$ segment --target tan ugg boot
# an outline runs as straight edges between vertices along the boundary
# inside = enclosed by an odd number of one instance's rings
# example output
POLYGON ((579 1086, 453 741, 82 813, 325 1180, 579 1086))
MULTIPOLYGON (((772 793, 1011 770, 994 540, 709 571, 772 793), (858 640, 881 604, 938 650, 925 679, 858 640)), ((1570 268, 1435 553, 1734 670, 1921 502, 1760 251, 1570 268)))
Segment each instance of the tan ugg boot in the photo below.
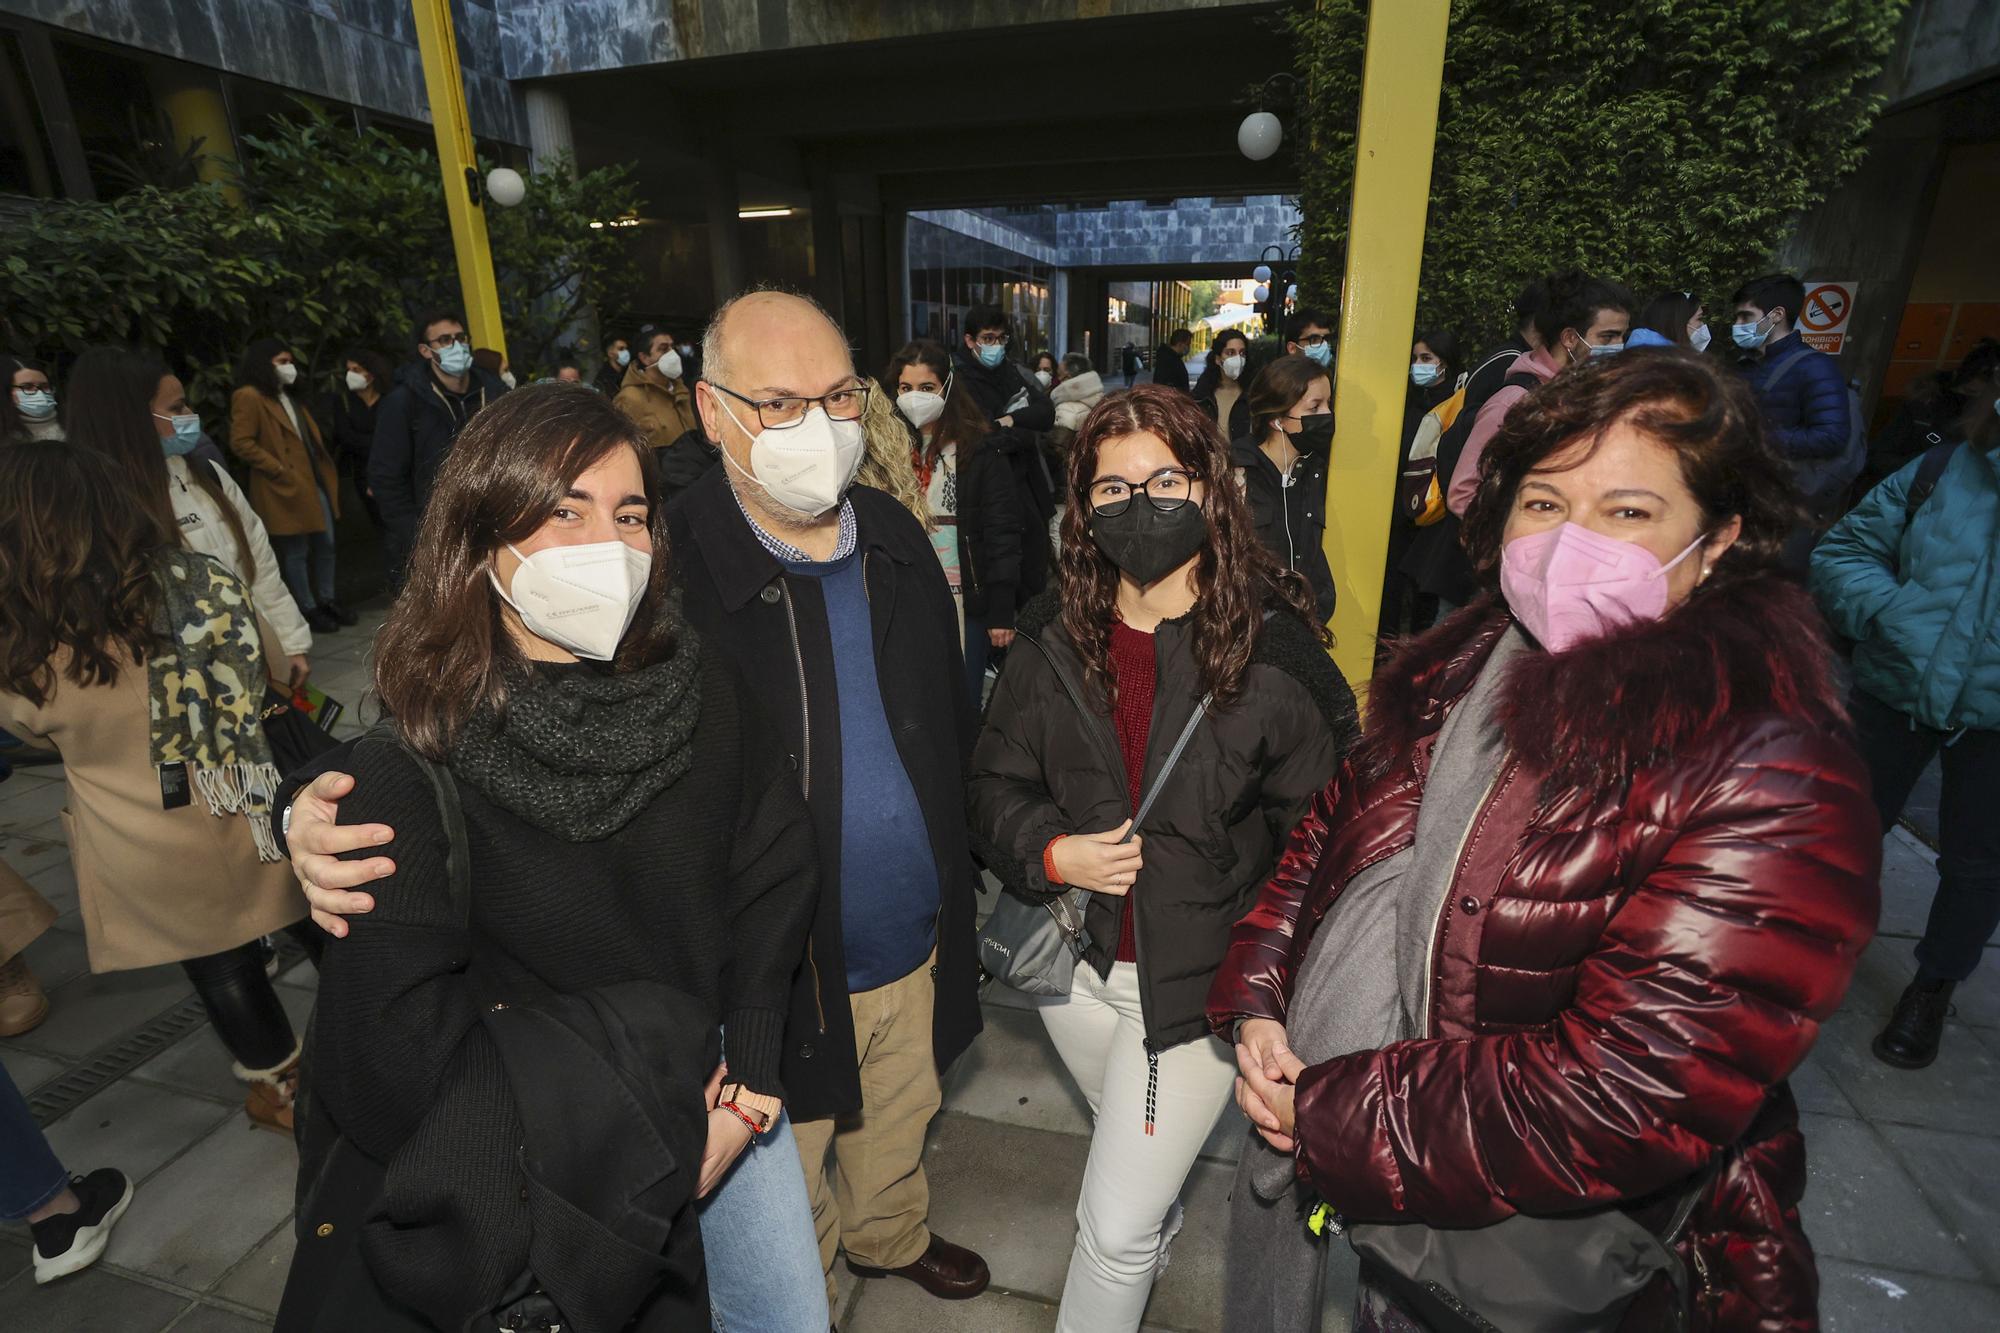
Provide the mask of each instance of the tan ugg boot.
POLYGON ((294 1109, 299 1079, 300 1048, 296 1047, 293 1053, 282 1065, 266 1070, 250 1070, 240 1064, 232 1064, 232 1070, 236 1077, 250 1086, 244 1109, 252 1125, 290 1136, 294 1133, 294 1109))

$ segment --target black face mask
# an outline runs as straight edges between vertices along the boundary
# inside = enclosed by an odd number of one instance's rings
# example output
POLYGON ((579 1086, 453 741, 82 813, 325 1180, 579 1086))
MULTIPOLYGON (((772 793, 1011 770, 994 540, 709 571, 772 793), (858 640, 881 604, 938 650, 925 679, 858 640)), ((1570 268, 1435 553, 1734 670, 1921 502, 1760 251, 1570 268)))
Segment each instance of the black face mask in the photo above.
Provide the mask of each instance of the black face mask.
POLYGON ((1206 519, 1199 505, 1191 500, 1170 511, 1161 511, 1145 495, 1134 495, 1124 511, 1115 515, 1092 514, 1088 529, 1099 550, 1116 566, 1144 586, 1150 586, 1186 562, 1200 549, 1207 535, 1206 519))
POLYGON ((1294 448, 1303 454, 1315 454, 1329 452, 1334 432, 1334 415, 1330 412, 1322 412, 1295 418, 1301 423, 1299 431, 1287 433, 1294 448))

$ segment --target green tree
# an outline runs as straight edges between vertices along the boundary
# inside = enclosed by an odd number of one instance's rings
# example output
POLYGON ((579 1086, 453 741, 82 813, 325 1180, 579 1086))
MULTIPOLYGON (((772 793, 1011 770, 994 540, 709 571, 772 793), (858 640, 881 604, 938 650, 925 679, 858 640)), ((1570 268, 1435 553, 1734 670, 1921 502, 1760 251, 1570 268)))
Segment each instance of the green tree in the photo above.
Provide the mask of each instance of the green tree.
MULTIPOLYGON (((1714 303, 1742 277, 1762 270, 1795 219, 1856 167, 1881 101, 1865 92, 1891 45, 1906 0, 1626 0, 1623 4, 1550 5, 1518 0, 1453 0, 1419 300, 1418 325, 1447 327, 1487 346, 1510 332, 1509 300, 1525 278, 1573 266, 1624 281, 1644 298, 1656 289, 1693 288, 1714 303)), ((1301 95, 1291 136, 1301 160, 1301 295, 1310 302, 1330 302, 1343 279, 1367 0, 1317 0, 1286 16, 1296 44, 1301 95)))
MULTIPOLYGON (((18 350, 52 359, 97 343, 140 343, 168 351, 185 364, 194 403, 218 421, 226 405, 234 362, 248 340, 272 332, 289 339, 322 389, 338 380, 341 350, 356 343, 407 357, 410 319, 423 307, 457 303, 459 288, 437 159, 377 131, 359 132, 304 103, 260 137, 246 137, 240 146, 240 207, 217 185, 142 185, 110 201, 52 203, 9 223, 0 242, 0 322, 27 344, 18 350)), ((589 224, 636 214, 640 204, 629 171, 621 167, 580 175, 563 159, 534 176, 522 205, 488 210, 510 358, 521 375, 552 369, 558 348, 584 311, 624 292, 635 278, 624 230, 589 224)))

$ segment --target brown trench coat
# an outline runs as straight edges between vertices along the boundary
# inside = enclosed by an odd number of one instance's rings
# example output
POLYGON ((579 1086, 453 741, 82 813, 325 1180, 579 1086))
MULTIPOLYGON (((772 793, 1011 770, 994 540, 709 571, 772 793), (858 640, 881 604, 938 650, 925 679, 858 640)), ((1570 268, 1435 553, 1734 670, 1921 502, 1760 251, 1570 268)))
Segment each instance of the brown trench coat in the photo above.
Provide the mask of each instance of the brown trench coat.
POLYGON ((69 803, 60 818, 69 843, 92 972, 107 972, 162 964, 222 952, 303 918, 308 908, 288 862, 260 863, 246 818, 212 815, 198 792, 180 809, 163 810, 159 771, 150 763, 147 671, 139 665, 125 667, 113 685, 83 687, 61 677, 41 707, 18 695, 0 691, 0 727, 59 750, 64 761, 69 803))
POLYGON ((251 386, 238 387, 231 399, 230 448, 253 469, 248 492, 251 504, 272 537, 323 532, 327 526, 315 491, 314 471, 336 518, 339 513, 339 491, 334 462, 305 403, 295 395, 291 399, 300 424, 296 432, 281 403, 251 386))
POLYGON ((655 449, 663 449, 675 443, 685 433, 699 426, 699 418, 689 389, 684 380, 674 380, 663 386, 659 378, 642 369, 635 361, 628 369, 613 404, 646 431, 649 444, 655 449))

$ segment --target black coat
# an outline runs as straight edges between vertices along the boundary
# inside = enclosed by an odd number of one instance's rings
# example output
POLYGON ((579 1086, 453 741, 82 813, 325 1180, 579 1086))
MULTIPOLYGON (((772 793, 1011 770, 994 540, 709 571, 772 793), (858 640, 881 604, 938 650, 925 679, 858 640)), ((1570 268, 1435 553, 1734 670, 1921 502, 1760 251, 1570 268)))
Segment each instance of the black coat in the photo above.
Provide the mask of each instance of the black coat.
MULTIPOLYGON (((1217 389, 1222 379, 1220 364, 1211 362, 1196 382, 1191 392, 1196 401, 1213 421, 1218 418, 1217 389)), ((1233 441, 1245 438, 1251 433, 1251 414, 1249 409, 1248 374, 1246 369, 1245 378, 1238 381, 1240 391, 1232 407, 1226 427, 1226 437, 1233 441)))
POLYGON ((369 405, 351 391, 342 389, 337 392, 331 405, 332 441, 336 463, 345 474, 365 480, 376 429, 377 415, 386 395, 369 405))
MULTIPOLYGON (((1354 696, 1325 651, 1297 617, 1281 608, 1262 623, 1240 698, 1203 719, 1142 828, 1145 865, 1129 897, 1091 894, 1086 920, 1092 943, 1085 961, 1105 977, 1114 962, 1124 904, 1133 911, 1146 1039, 1157 1049, 1204 1037, 1207 994, 1234 925, 1265 884, 1295 823, 1359 736, 1354 696)), ((975 847, 1009 892, 1034 900, 1053 891, 1043 872, 1043 851, 1054 837, 1113 828, 1132 814, 1127 776, 1113 726, 1085 681, 1083 666, 1061 626, 1054 592, 1026 607, 993 696, 973 760, 967 800, 975 847)), ((1162 621, 1156 632, 1157 678, 1143 783, 1149 787, 1202 693, 1192 646, 1192 621, 1162 621)))
POLYGON ((607 361, 600 358, 591 386, 607 397, 615 397, 623 384, 626 368, 615 368, 607 361))
POLYGON ((1323 543, 1326 524, 1328 453, 1304 453, 1295 465, 1293 485, 1286 487, 1279 470, 1257 445, 1245 437, 1232 445, 1231 460, 1244 490, 1259 541, 1285 566, 1304 575, 1311 587, 1317 612, 1323 623, 1332 617, 1336 601, 1336 591, 1323 543))
POLYGON ((982 441, 956 463, 956 532, 964 609, 968 616, 977 618, 989 628, 1012 628, 1019 605, 1027 599, 1022 585, 1025 544, 1036 535, 1009 456, 1016 446, 1012 432, 999 432, 982 441))
POLYGON ((997 423, 1003 415, 1012 415, 1014 428, 1032 433, 1049 429, 1055 424, 1054 407, 1047 390, 1018 364, 1004 360, 998 367, 988 368, 960 346, 952 352, 954 384, 970 391, 981 413, 987 420, 997 423), (1026 404, 1010 414, 1006 407, 1025 391, 1026 404))
POLYGON ((432 371, 430 360, 420 360, 399 369, 396 386, 378 403, 374 441, 366 475, 386 527, 406 546, 412 540, 438 471, 457 434, 473 413, 508 390, 495 374, 475 365, 470 371, 466 395, 451 395, 432 371))
POLYGON ((1153 383, 1177 389, 1184 393, 1191 391, 1191 384, 1185 360, 1168 345, 1162 344, 1154 353, 1153 383))
POLYGON ((664 497, 670 500, 691 485, 720 460, 720 453, 699 428, 686 431, 672 443, 652 452, 661 475, 664 497))
MULTIPOLYGON (((839 718, 825 605, 818 579, 791 576, 754 536, 721 468, 712 468, 668 508, 684 616, 708 646, 729 662, 771 715, 782 742, 796 758, 817 839, 821 889, 807 953, 793 984, 782 1071, 790 1114, 801 1121, 859 1110, 861 1098, 843 944, 840 874, 841 790, 839 718)), ((933 1044, 941 1074, 981 1029, 974 919, 975 885, 965 829, 963 791, 975 720, 964 686, 963 651, 948 590, 927 536, 907 510, 881 491, 858 485, 851 489, 873 621, 879 684, 889 726, 918 798, 941 889, 933 1044)))
POLYGON ((1047 390, 1020 366, 1010 362, 989 370, 961 348, 953 352, 954 382, 971 392, 980 411, 997 428, 981 448, 993 448, 1005 454, 1013 468, 1016 488, 1024 510, 1024 523, 1036 530, 1023 533, 1021 587, 1029 596, 1039 593, 1046 585, 1051 553, 1045 535, 1056 510, 1056 499, 1061 486, 1040 449, 1039 434, 1054 428, 1054 406, 1047 390), (1005 408, 1025 390, 1028 405, 1010 414, 1005 408), (1013 415, 1012 427, 996 426, 1003 415, 1013 415))

